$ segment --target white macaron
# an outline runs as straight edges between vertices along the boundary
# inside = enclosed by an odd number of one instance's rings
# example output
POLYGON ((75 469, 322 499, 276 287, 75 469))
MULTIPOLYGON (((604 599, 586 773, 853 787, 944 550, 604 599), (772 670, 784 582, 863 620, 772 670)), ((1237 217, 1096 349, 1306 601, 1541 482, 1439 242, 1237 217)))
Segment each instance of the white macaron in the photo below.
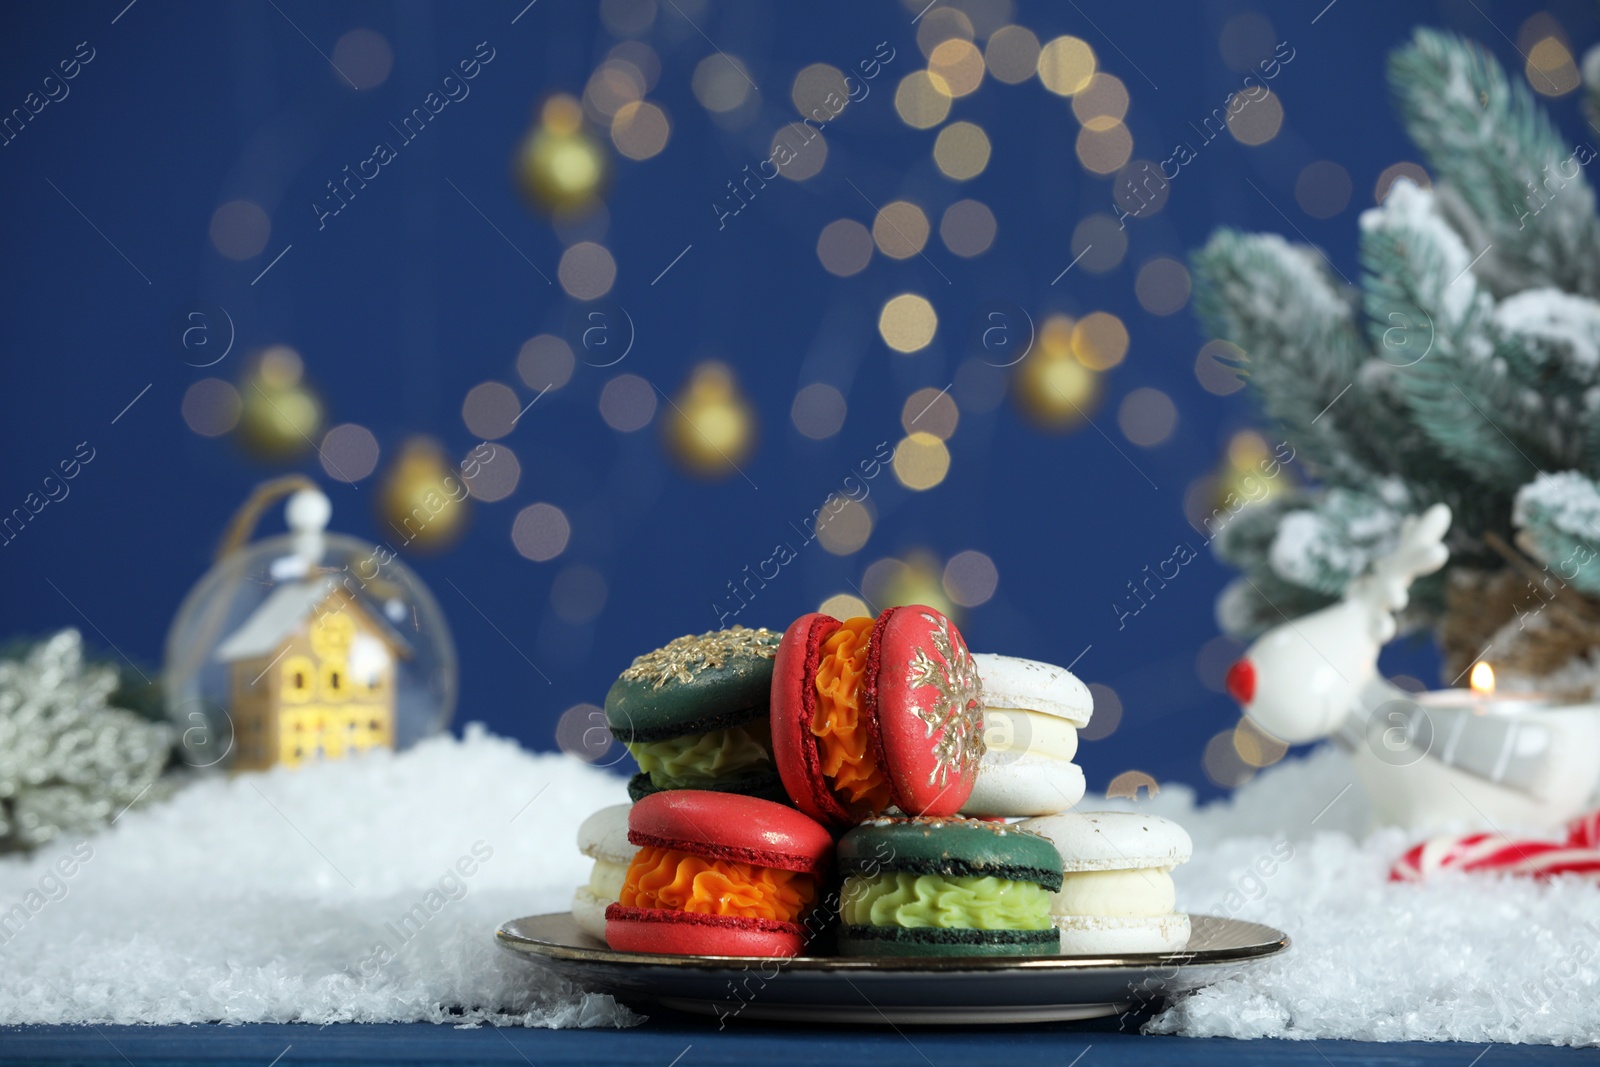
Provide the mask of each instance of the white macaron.
POLYGON ((589 883, 575 889, 571 913, 579 927, 601 941, 605 940, 605 909, 620 896, 627 869, 639 847, 628 841, 628 817, 632 805, 624 803, 600 809, 586 818, 578 829, 577 842, 579 851, 595 860, 589 883))
POLYGON ((1063 885, 1051 900, 1052 918, 1061 933, 1063 955, 1177 952, 1187 944, 1190 934, 1189 916, 1175 911, 1175 891, 1170 870, 1192 857, 1192 840, 1181 826, 1159 817, 1129 812, 1073 812, 1028 819, 1018 826, 1050 839, 1063 857, 1063 885))
POLYGON ((981 761, 972 793, 960 813, 975 816, 1025 817, 1056 813, 1069 809, 1082 798, 1085 788, 1083 772, 1073 761, 1077 750, 1077 729, 1089 724, 1094 704, 1088 688, 1065 668, 1011 656, 977 653, 973 657, 984 686, 986 754, 981 761))

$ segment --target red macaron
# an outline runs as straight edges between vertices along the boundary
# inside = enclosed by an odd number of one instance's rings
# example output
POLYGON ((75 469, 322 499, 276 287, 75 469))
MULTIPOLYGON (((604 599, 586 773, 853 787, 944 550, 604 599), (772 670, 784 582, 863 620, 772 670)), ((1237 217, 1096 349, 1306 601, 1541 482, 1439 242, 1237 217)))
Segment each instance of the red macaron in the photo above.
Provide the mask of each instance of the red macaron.
POLYGON ((821 897, 821 883, 832 863, 833 839, 826 829, 807 816, 783 805, 750 796, 701 790, 668 790, 643 797, 630 811, 628 840, 641 847, 629 866, 619 901, 606 908, 606 942, 618 951, 703 955, 783 957, 800 954, 809 936, 803 922, 821 897))
POLYGON ((887 609, 876 618, 841 620, 817 612, 800 617, 787 629, 775 657, 771 702, 774 757, 788 796, 803 812, 830 826, 847 826, 894 808, 910 816, 953 816, 968 799, 984 752, 982 683, 960 632, 942 613, 921 604, 887 609))

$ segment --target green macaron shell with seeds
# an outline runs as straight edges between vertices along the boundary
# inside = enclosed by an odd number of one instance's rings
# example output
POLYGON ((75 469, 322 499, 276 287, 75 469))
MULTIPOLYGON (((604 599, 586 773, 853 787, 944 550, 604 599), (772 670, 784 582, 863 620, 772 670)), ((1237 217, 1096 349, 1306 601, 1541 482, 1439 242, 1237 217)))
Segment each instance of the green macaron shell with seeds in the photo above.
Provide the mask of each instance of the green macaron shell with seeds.
POLYGON ((773 760, 768 718, 773 660, 781 634, 765 629, 734 628, 681 637, 634 660, 613 685, 604 704, 608 728, 615 738, 625 744, 640 764, 640 771, 628 784, 634 801, 663 790, 690 788, 751 795, 782 802, 787 800, 773 760))
POLYGON ((1050 894, 1062 886, 1060 854, 1047 839, 1001 824, 958 818, 881 818, 864 823, 844 835, 837 848, 836 867, 845 878, 838 943, 841 954, 856 956, 939 957, 1057 954, 1060 940, 1048 913, 1050 894))
POLYGON ((725 630, 678 638, 662 648, 635 659, 612 686, 605 700, 606 722, 614 738, 624 743, 660 741, 692 734, 700 734, 765 717, 769 711, 773 659, 782 633, 738 626, 725 630))

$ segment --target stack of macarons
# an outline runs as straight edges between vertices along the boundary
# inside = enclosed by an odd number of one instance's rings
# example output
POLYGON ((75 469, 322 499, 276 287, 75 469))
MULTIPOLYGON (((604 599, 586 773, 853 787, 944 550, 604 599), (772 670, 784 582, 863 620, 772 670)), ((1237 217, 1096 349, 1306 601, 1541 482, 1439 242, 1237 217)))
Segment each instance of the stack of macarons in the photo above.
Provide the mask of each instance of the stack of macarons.
POLYGON ((974 787, 961 813, 981 817, 1026 817, 1064 812, 1081 800, 1085 790, 1084 774, 1074 760, 1078 744, 1077 731, 1089 724, 1094 704, 1089 689, 1067 669, 1037 661, 993 654, 973 654, 984 687, 986 752, 978 769, 974 787))
MULTIPOLYGON (((583 929, 618 950, 740 956, 788 956, 822 949, 833 933, 840 952, 856 955, 1024 955, 1101 950, 1099 942, 1068 939, 1066 918, 1102 932, 1110 919, 1151 919, 1168 897, 1138 900, 1138 915, 1118 913, 1092 875, 1113 869, 1057 847, 1072 836, 1056 820, 1084 795, 1075 731, 1088 723, 1093 704, 1085 686, 1063 668, 1003 656, 971 654, 953 622, 933 608, 911 605, 844 621, 818 612, 804 615, 782 632, 740 627, 680 638, 634 661, 612 687, 604 705, 609 728, 640 764, 628 790, 635 802, 598 811, 580 826, 579 849, 596 861, 589 883, 574 894, 573 915, 583 929)), ((1163 945, 1176 940, 1177 918, 1144 924, 1160 931, 1163 945)), ((1137 950, 1139 923, 1125 923, 1127 951, 1137 950)), ((1158 855, 1145 866, 1162 878, 1172 864, 1158 855)))
POLYGON ((1062 953, 1103 955, 1145 952, 1175 952, 1185 947, 1191 934, 1189 915, 1175 911, 1175 888, 1170 870, 1192 857, 1192 842, 1185 829, 1166 819, 1130 812, 1073 812, 1024 820, 1017 826, 1051 841, 1063 858, 1063 881, 1050 900, 1050 915, 1060 932, 1062 953))

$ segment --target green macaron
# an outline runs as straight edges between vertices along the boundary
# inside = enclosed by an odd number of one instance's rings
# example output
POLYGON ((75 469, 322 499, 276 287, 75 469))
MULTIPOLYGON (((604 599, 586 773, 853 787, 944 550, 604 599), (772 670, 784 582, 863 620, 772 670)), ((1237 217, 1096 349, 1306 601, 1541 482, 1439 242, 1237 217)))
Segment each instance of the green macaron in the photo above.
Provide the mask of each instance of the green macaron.
POLYGON ((846 833, 837 846, 837 867, 844 880, 841 892, 839 947, 841 954, 855 956, 972 956, 1057 954, 1060 940, 1050 914, 1050 895, 1062 886, 1061 857, 1049 840, 1003 823, 953 818, 883 818, 871 820, 846 833))
POLYGON ((782 635, 769 630, 735 626, 730 629, 680 637, 632 662, 612 686, 605 701, 606 722, 613 736, 627 747, 642 768, 628 786, 634 800, 663 789, 706 789, 785 799, 772 757, 769 710, 773 658, 782 635))

